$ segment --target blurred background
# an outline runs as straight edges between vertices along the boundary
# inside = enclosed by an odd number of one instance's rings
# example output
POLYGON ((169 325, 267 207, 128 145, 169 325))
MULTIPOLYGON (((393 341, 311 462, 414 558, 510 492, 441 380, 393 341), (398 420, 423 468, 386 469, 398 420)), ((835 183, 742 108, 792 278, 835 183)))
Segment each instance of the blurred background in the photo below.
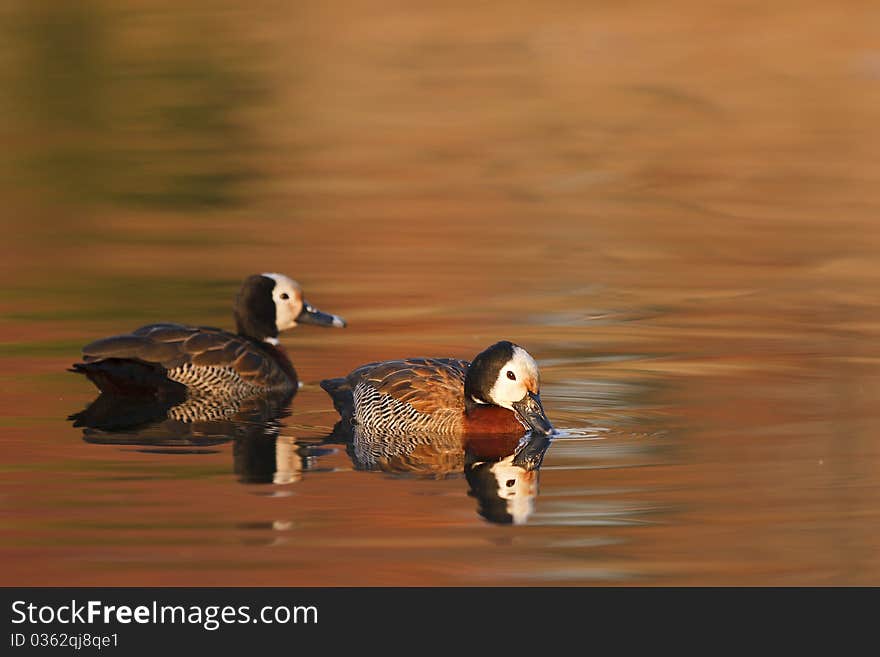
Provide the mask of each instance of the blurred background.
POLYGON ((880 411, 880 304, 880 123, 880 7, 870 2, 488 2, 225 2, 5 0, 0 7, 2 258, 0 262, 0 538, 5 584, 649 584, 877 584, 880 579, 880 411), (541 364, 547 413, 562 432, 547 452, 526 522, 513 528, 486 521, 462 476, 429 478, 360 471, 343 450, 320 456, 320 466, 291 483, 263 485, 237 479, 231 445, 179 454, 89 443, 66 419, 96 396, 88 383, 65 371, 87 341, 158 320, 232 327, 231 299, 245 275, 278 270, 300 280, 311 302, 350 321, 346 332, 299 328, 283 339, 306 385, 281 429, 288 442, 318 438, 334 425, 333 406, 314 382, 372 360, 423 355, 470 357, 500 338, 522 343, 541 364))

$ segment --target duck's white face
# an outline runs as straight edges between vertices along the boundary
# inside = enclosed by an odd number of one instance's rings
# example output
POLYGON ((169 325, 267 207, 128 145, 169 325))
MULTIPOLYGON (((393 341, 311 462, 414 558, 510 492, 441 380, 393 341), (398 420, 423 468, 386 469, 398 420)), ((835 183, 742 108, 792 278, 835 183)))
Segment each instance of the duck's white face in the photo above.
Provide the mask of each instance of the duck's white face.
POLYGON ((292 279, 282 274, 274 273, 264 273, 262 275, 275 281, 275 285, 272 291, 272 296, 276 310, 275 318, 276 328, 280 332, 296 326, 297 320, 304 306, 302 290, 300 285, 292 279))
POLYGON ((488 392, 489 399, 495 404, 514 411, 514 404, 521 401, 530 393, 538 396, 540 384, 537 364, 530 354, 519 346, 513 346, 513 356, 501 368, 494 384, 488 392))

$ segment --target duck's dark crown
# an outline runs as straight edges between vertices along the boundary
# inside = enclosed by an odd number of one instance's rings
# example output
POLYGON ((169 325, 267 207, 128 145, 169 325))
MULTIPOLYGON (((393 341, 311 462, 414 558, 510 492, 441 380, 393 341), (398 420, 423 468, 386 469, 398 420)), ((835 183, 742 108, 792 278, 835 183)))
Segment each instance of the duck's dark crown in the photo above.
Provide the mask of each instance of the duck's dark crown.
POLYGON ((494 385, 503 366, 513 358, 515 345, 511 341, 503 340, 490 346, 475 357, 468 368, 465 379, 465 389, 466 406, 468 410, 479 403, 494 404, 489 397, 489 392, 494 385))

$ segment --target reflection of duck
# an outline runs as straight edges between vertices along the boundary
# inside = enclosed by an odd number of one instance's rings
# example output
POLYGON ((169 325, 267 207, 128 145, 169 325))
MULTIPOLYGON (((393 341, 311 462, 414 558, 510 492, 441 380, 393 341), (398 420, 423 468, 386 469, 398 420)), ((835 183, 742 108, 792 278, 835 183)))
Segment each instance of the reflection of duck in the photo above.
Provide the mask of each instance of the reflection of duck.
POLYGON ((391 474, 404 474, 437 478, 460 474, 463 468, 464 456, 461 437, 449 434, 434 434, 411 432, 387 432, 339 421, 332 436, 333 441, 345 443, 348 454, 357 470, 380 471, 391 474))
POLYGON ((501 524, 524 524, 532 513, 538 490, 538 471, 550 442, 549 437, 540 435, 528 435, 511 448, 509 441, 506 445, 494 445, 484 439, 467 442, 465 449, 464 472, 470 488, 469 494, 478 500, 478 513, 488 521, 501 524))
POLYGON ((364 426, 340 421, 326 442, 343 442, 356 469, 437 478, 465 474, 469 487, 468 494, 478 499, 478 513, 490 522, 506 524, 523 524, 532 511, 538 490, 538 472, 551 439, 546 435, 529 433, 522 437, 516 434, 489 434, 468 436, 404 432, 383 432, 364 426))
POLYGON ((240 402, 231 411, 226 399, 218 400, 218 408, 212 408, 211 398, 201 398, 197 406, 190 405, 189 400, 150 399, 112 396, 105 393, 82 411, 69 417, 76 427, 83 427, 83 440, 91 444, 137 446, 151 452, 186 453, 188 447, 200 454, 207 447, 233 442, 234 471, 242 483, 290 483, 300 480, 302 472, 313 466, 314 457, 322 452, 298 445, 293 437, 280 435, 282 427, 280 420, 288 415, 292 394, 257 397, 240 402))
POLYGON ((323 453, 297 443, 296 439, 291 436, 276 435, 270 438, 263 436, 247 436, 236 439, 233 446, 234 471, 241 483, 256 484, 275 484, 280 485, 298 482, 302 479, 302 473, 315 467, 316 457, 323 453))
POLYGON ((539 374, 536 362, 524 349, 507 341, 501 341, 481 352, 472 362, 446 358, 423 358, 372 363, 359 367, 343 378, 323 380, 320 384, 330 395, 344 422, 378 430, 427 432, 446 434, 522 433, 522 426, 542 435, 551 432, 552 427, 544 412, 539 396, 539 374))
POLYGON ((281 274, 252 275, 245 280, 235 300, 234 309, 237 333, 206 327, 196 327, 167 323, 146 325, 130 333, 101 339, 83 347, 83 362, 74 364, 71 371, 84 374, 103 392, 120 395, 180 397, 186 393, 191 397, 211 396, 238 399, 269 393, 285 393, 297 390, 297 376, 292 364, 278 344, 278 333, 302 322, 325 326, 345 327, 342 318, 317 311, 304 300, 300 284, 281 274))

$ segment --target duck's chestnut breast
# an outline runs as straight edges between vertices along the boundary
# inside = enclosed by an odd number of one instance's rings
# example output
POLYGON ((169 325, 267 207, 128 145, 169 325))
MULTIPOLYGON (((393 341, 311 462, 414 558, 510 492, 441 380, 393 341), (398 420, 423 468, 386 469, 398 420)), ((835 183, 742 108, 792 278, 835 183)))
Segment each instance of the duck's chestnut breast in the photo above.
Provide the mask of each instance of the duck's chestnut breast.
POLYGON ((524 427, 517 419, 513 411, 495 405, 480 405, 467 410, 464 419, 464 431, 469 434, 491 434, 506 433, 523 435, 524 427))

